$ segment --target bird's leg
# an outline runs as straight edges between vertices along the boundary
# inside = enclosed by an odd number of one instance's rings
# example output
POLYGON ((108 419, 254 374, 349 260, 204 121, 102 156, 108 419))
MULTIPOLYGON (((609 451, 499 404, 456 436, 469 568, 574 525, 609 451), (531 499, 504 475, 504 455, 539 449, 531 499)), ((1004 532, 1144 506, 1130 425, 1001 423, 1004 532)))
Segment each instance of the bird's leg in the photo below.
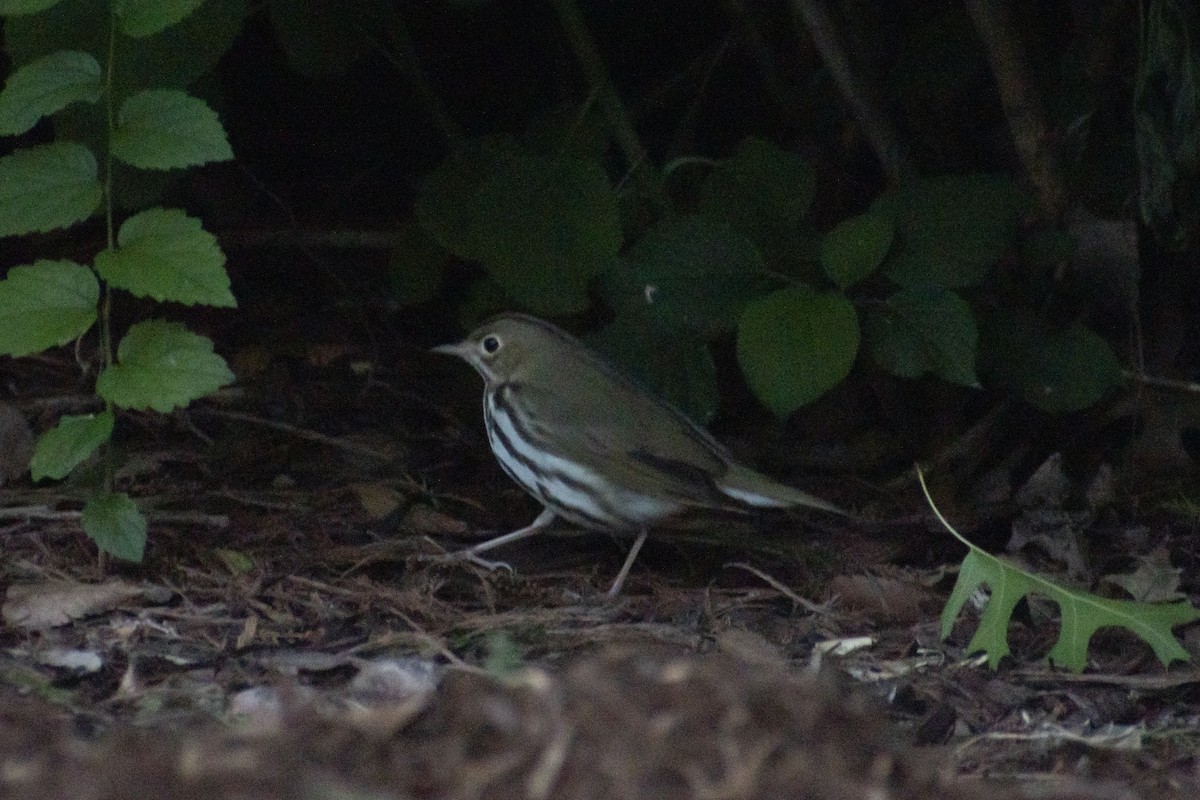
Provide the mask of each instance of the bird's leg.
POLYGON ((479 557, 480 553, 529 537, 539 532, 553 522, 555 518, 554 512, 549 509, 544 509, 529 525, 514 531, 492 538, 470 547, 448 554, 446 560, 462 560, 491 571, 503 568, 513 572, 512 567, 504 561, 490 561, 479 557))
POLYGON ((612 584, 606 593, 606 597, 610 599, 615 597, 619 594, 630 571, 647 538, 648 532, 644 527, 631 547, 619 572, 612 584))

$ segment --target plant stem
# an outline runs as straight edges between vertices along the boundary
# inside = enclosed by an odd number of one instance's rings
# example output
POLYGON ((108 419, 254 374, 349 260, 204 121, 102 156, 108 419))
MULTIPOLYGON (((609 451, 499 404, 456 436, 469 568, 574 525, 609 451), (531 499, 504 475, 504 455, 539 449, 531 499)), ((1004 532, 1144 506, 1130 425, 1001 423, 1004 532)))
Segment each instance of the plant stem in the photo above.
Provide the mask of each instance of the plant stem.
POLYGON ((575 0, 554 0, 554 7, 576 57, 592 90, 598 95, 600 104, 611 131, 627 162, 631 174, 656 215, 664 215, 669 209, 670 203, 662 177, 654 167, 638 136, 628 112, 618 93, 575 0))

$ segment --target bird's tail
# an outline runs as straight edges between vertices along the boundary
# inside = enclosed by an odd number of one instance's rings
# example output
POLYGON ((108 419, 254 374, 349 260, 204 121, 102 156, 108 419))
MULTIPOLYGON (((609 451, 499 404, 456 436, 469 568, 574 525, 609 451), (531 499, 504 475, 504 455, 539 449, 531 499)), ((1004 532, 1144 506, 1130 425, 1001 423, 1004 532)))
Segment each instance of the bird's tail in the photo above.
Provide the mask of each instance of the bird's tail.
POLYGON ((754 470, 737 464, 731 464, 727 472, 717 484, 718 490, 725 495, 748 505, 761 508, 778 508, 809 507, 845 516, 852 516, 849 512, 804 492, 777 482, 754 470))

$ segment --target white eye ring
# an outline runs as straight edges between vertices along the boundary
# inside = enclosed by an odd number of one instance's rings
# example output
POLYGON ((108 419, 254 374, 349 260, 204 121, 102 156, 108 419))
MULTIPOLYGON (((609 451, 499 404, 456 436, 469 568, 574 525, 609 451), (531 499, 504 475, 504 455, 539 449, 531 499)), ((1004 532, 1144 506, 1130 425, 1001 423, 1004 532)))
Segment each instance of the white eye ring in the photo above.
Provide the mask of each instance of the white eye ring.
POLYGON ((498 352, 502 345, 501 340, 494 333, 486 336, 481 340, 480 347, 482 351, 485 355, 493 355, 498 352))

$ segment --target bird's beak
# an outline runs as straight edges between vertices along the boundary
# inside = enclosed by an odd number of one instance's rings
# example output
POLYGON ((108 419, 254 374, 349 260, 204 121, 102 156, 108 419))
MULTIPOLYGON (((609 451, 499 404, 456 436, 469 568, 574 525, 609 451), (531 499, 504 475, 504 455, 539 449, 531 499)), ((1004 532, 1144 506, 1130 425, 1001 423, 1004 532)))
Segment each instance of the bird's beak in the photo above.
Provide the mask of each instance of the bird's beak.
POLYGON ((455 343, 441 345, 431 348, 431 352, 459 357, 466 358, 470 348, 468 342, 459 342, 455 343))

